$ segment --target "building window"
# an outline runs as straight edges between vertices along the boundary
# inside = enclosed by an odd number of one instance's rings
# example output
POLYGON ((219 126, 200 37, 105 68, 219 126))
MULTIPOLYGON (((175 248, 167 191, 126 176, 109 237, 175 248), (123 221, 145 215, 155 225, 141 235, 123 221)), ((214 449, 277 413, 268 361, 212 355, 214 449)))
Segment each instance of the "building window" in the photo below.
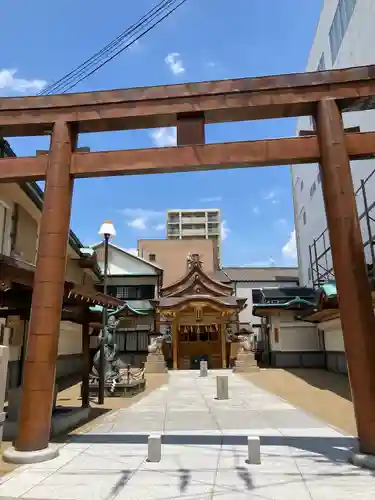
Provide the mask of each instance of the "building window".
POLYGON ((316 182, 314 181, 310 189, 310 198, 312 198, 316 190, 316 182))
POLYGON ((303 213, 303 224, 306 225, 307 221, 307 217, 306 212, 305 210, 303 213))
POLYGON ((137 286, 108 286, 108 294, 117 298, 125 300, 145 300, 154 298, 154 285, 141 285, 137 286))
POLYGON ((253 289, 252 292, 252 300, 253 304, 257 304, 262 302, 262 294, 261 290, 257 289, 253 289))
POLYGON ((324 52, 321 56, 317 69, 317 71, 323 71, 326 69, 325 60, 324 52))
POLYGON ((150 253, 149 256, 149 261, 151 262, 155 262, 156 260, 156 255, 154 253, 150 253))
POLYGON ((342 43, 344 37, 353 13, 357 0, 339 0, 339 1, 329 33, 329 37, 332 61, 332 65, 334 65, 342 43))
POLYGON ((304 182, 302 178, 300 185, 300 191, 302 191, 304 186, 304 182))

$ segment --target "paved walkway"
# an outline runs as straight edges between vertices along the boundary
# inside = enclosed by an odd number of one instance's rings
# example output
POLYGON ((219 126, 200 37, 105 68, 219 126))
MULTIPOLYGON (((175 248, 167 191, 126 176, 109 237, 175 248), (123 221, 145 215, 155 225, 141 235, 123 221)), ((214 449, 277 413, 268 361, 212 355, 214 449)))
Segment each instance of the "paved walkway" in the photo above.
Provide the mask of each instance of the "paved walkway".
POLYGON ((375 498, 375 479, 369 472, 351 466, 347 461, 349 446, 353 445, 354 439, 343 435, 313 417, 255 386, 240 376, 225 372, 229 377, 230 397, 228 401, 215 401, 216 384, 215 377, 219 372, 210 372, 208 379, 200 379, 197 372, 181 372, 171 372, 169 384, 157 390, 131 407, 113 412, 106 420, 86 434, 72 436, 71 441, 61 447, 59 457, 52 461, 20 468, 2 479, 0 497, 40 499, 87 500, 163 500, 183 499, 206 500, 210 499, 229 500, 255 499, 264 500, 347 500, 375 498), (154 432, 164 432, 164 441, 161 462, 156 464, 146 462, 147 435, 154 432), (261 436, 262 465, 250 465, 246 464, 246 439, 248 435, 261 436))

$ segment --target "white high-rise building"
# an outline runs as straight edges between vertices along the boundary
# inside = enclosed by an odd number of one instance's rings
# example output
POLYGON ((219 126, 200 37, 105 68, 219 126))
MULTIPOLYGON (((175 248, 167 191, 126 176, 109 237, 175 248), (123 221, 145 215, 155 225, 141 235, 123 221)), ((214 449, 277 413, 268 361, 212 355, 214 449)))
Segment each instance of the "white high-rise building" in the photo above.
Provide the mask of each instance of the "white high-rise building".
POLYGON ((219 209, 176 209, 167 211, 166 226, 166 235, 167 239, 213 239, 217 241, 217 255, 220 260, 221 236, 221 218, 219 209))
MULTIPOLYGON (((306 70, 317 71, 375 64, 375 0, 325 0, 320 17, 306 70)), ((296 241, 299 257, 299 276, 301 285, 307 285, 334 278, 326 218, 319 173, 319 164, 291 166, 295 217, 296 241)), ((375 160, 352 161, 352 173, 355 190, 358 190, 357 199, 357 206, 360 219, 367 263, 372 264, 374 257, 373 246, 368 243, 375 234, 375 223, 365 214, 366 199, 370 210, 366 212, 375 219, 375 212, 372 208, 375 203, 375 160), (362 180, 364 184, 365 198, 363 195, 362 180)), ((375 130, 375 111, 348 112, 344 116, 344 124, 346 128, 359 127, 362 132, 375 130)), ((310 117, 300 117, 297 122, 297 136, 301 130, 312 130, 314 125, 310 117)))

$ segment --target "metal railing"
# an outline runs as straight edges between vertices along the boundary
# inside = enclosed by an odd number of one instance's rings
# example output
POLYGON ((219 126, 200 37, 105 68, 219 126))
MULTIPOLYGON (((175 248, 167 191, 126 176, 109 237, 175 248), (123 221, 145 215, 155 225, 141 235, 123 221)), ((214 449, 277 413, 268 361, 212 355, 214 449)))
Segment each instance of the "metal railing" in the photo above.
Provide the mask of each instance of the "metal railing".
MULTIPOLYGON (((367 178, 360 181, 360 186, 355 193, 364 249, 366 262, 371 273, 375 271, 375 197, 373 193, 375 193, 375 170, 373 170, 367 178), (371 180, 374 184, 373 189, 369 193, 368 184, 371 180), (369 203, 369 196, 371 192, 373 201, 369 203)), ((328 229, 326 228, 313 242, 309 247, 309 254, 311 278, 314 287, 318 287, 330 280, 335 280, 328 229)))

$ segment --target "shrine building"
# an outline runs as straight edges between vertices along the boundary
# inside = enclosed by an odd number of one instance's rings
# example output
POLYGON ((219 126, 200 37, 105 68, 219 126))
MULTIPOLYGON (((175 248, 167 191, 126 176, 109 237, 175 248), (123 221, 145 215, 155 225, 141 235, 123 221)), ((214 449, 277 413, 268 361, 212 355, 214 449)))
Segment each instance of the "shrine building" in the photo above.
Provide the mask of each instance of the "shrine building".
POLYGON ((174 283, 161 289, 159 298, 152 301, 156 308, 160 332, 164 334, 167 339, 164 355, 168 365, 174 369, 190 369, 199 368, 200 360, 207 360, 209 369, 228 368, 231 355, 230 345, 234 334, 238 331, 239 313, 246 305, 246 298, 241 298, 234 296, 232 286, 213 279, 204 272, 199 254, 189 254, 187 261, 187 269, 186 274, 174 283))

